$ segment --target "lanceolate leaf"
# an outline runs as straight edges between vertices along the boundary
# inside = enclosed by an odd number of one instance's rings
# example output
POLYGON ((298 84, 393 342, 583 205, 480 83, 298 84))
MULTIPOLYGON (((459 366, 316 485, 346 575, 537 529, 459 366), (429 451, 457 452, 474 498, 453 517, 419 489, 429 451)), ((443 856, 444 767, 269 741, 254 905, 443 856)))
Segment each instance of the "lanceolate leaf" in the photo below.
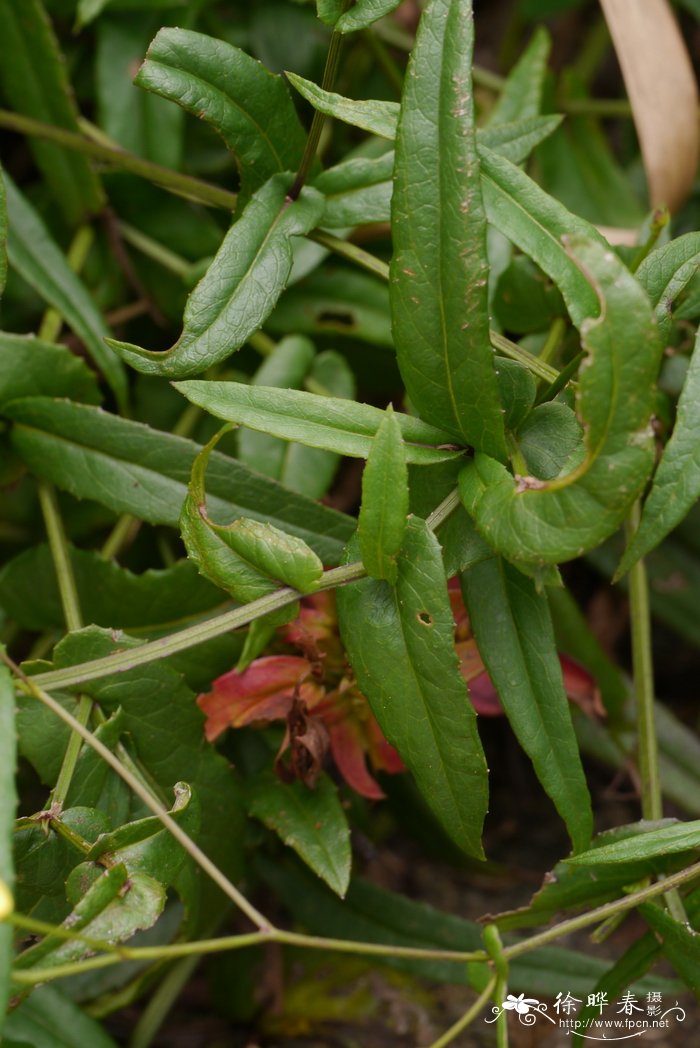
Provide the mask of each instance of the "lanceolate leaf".
MULTIPOLYGON (((77 113, 66 73, 66 66, 45 11, 40 0, 0 0, 0 37, 3 43, 3 59, 0 65, 0 78, 5 96, 17 111, 49 124, 73 131, 78 131, 77 113)), ((38 138, 32 138, 29 143, 42 173, 70 223, 74 223, 100 210, 104 201, 99 183, 85 156, 38 138)))
POLYGON ((504 428, 489 337, 486 241, 486 221, 482 205, 475 136, 470 63, 473 44, 473 26, 470 5, 460 0, 432 0, 423 15, 406 80, 397 137, 392 222, 394 245, 390 286, 393 329, 399 366, 410 398, 424 419, 447 428, 456 438, 501 460, 506 458, 504 428))
POLYGON ((626 573, 639 559, 660 543, 685 516, 700 495, 700 334, 698 334, 685 383, 679 399, 674 429, 655 474, 652 488, 645 502, 639 527, 624 555, 616 573, 616 578, 626 573))
POLYGON ((662 338, 668 339, 672 325, 672 309, 674 301, 700 269, 700 233, 692 232, 679 237, 651 252, 643 261, 636 272, 637 279, 646 290, 655 309, 655 314, 662 338))
POLYGON ((402 0, 359 0, 339 18, 334 28, 341 33, 351 32, 365 28, 386 15, 398 7, 402 0))
MULTIPOLYGON (((384 411, 369 405, 300 391, 250 386, 234 382, 189 381, 174 383, 175 387, 192 402, 219 418, 261 430, 282 438, 351 456, 366 458, 371 447, 372 440, 384 417, 384 411)), ((407 462, 427 464, 455 457, 458 453, 449 442, 450 435, 411 416, 396 414, 405 444, 407 462)))
MULTIPOLYGON (((13 402, 4 412, 16 421, 12 431, 12 444, 32 472, 81 498, 94 499, 118 513, 131 513, 150 523, 177 527, 193 463, 200 445, 85 406, 38 397, 13 402)), ((326 564, 336 563, 354 527, 353 519, 285 489, 281 485, 255 474, 227 456, 214 452, 210 457, 207 476, 209 512, 226 520, 242 515, 276 524, 308 542, 326 564)))
POLYGON ((285 844, 294 849, 303 861, 337 894, 343 897, 347 891, 351 869, 350 833, 348 823, 335 786, 326 775, 322 775, 313 790, 300 781, 285 786, 272 773, 252 780, 247 787, 247 804, 248 812, 278 834, 285 844))
POLYGON ((179 378, 197 374, 231 355, 259 328, 272 310, 287 282, 292 264, 292 236, 307 232, 316 225, 323 211, 323 198, 316 190, 306 187, 297 201, 291 202, 287 196, 289 177, 275 175, 256 193, 227 234, 211 266, 188 299, 184 316, 184 330, 177 343, 166 352, 153 352, 126 343, 110 340, 110 344, 131 366, 144 373, 179 378))
POLYGON ((104 343, 109 330, 88 292, 78 277, 70 268, 65 257, 51 237, 39 215, 19 191, 11 180, 5 175, 9 225, 8 252, 10 263, 47 303, 55 308, 85 345, 97 366, 104 374, 120 405, 124 405, 126 398, 126 377, 123 366, 115 354, 104 343))
MULTIPOLYGON (((339 588, 337 596, 341 634, 360 688, 367 697, 386 738, 396 747, 437 817, 457 844, 471 855, 483 856, 480 835, 487 802, 487 769, 476 726, 476 718, 459 670, 454 645, 454 622, 448 597, 439 544, 422 520, 409 517, 404 545, 398 559, 398 576, 395 588, 382 581, 367 580, 339 588)), ((347 553, 350 560, 356 556, 357 546, 353 544, 347 553)))
POLYGON ((200 33, 178 28, 162 28, 154 39, 135 81, 138 85, 176 102, 188 111, 212 124, 236 158, 241 177, 241 190, 245 200, 273 174, 297 169, 302 155, 306 137, 283 78, 268 71, 262 64, 231 44, 200 33))
POLYGON ((525 51, 508 76, 503 89, 489 116, 490 125, 500 125, 525 118, 538 116, 541 109, 544 81, 551 44, 551 37, 546 29, 540 25, 533 35, 525 51))
POLYGON ((541 267, 560 289, 572 319, 577 326, 585 318, 596 314, 597 306, 595 293, 590 283, 565 248, 562 236, 584 236, 608 248, 607 243, 590 223, 574 215, 538 187, 536 183, 510 161, 483 147, 480 151, 481 175, 481 187, 488 220, 504 235, 541 267))
POLYGON ((639 861, 678 852, 690 852, 700 849, 700 819, 689 822, 681 822, 635 835, 616 842, 593 849, 569 858, 567 862, 583 865, 602 865, 614 863, 639 861))
POLYGON ((376 433, 366 464, 362 481, 362 502, 358 523, 358 532, 362 559, 367 572, 371 577, 395 583, 397 576, 396 557, 401 547, 405 533, 409 499, 408 486, 408 474, 400 428, 392 412, 390 408, 376 433))
POLYGON ((326 91, 314 83, 288 70, 286 76, 299 93, 319 111, 327 115, 361 128, 371 133, 390 140, 395 138, 399 112, 399 103, 380 100, 352 100, 333 92, 326 91))
MULTIPOLYGON (((0 910, 3 918, 7 916, 12 906, 12 893, 14 885, 14 874, 12 858, 12 843, 16 803, 15 780, 16 739, 15 730, 15 697, 11 678, 8 670, 3 664, 0 668, 0 910)), ((4 1022, 9 994, 10 978, 13 959, 13 928, 4 918, 0 923, 0 1031, 4 1022)))
POLYGON ((591 803, 581 763, 565 690, 546 595, 536 593, 534 583, 499 558, 493 558, 464 572, 462 579, 468 611, 480 653, 519 741, 532 760, 538 777, 565 822, 575 848, 579 850, 588 844, 592 830, 591 803))
POLYGON ((583 345, 590 355, 580 374, 577 398, 578 413, 584 430, 585 456, 574 470, 549 482, 513 476, 499 463, 478 453, 459 478, 464 504, 491 545, 506 558, 531 568, 573 558, 596 546, 615 531, 643 487, 654 463, 653 437, 649 425, 653 403, 653 390, 660 359, 660 344, 646 295, 612 252, 587 239, 570 238, 570 256, 593 283, 589 291, 600 295, 600 317, 581 321, 580 309, 576 310, 583 345))

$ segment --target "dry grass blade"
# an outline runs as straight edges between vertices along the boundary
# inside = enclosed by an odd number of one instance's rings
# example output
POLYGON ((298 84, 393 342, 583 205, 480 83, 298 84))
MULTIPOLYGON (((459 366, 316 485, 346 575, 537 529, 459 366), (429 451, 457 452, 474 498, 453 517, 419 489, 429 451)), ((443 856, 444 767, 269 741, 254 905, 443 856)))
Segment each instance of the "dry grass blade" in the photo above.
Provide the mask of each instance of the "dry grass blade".
POLYGON ((689 193, 696 173, 700 140, 698 124, 698 88, 688 53, 667 0, 600 0, 611 33, 631 103, 647 176, 652 207, 666 205, 672 212, 678 210, 689 193))

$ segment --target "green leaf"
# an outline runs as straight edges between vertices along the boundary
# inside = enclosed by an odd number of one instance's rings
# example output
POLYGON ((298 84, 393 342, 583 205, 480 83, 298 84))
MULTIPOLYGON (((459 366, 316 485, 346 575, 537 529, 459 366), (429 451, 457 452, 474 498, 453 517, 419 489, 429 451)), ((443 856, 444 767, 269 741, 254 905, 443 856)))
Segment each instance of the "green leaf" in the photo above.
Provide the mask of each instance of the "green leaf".
MULTIPOLYGON (((14 109, 23 114, 45 123, 74 132, 78 131, 78 115, 66 72, 66 65, 42 3, 38 0, 23 0, 19 5, 13 0, 0 0, 0 38, 3 42, 3 60, 0 64, 0 80, 4 94, 14 109)), ((99 182, 89 162, 83 155, 33 136, 28 142, 40 169, 69 224, 75 224, 102 209, 104 199, 99 182)))
POLYGON ((306 138, 283 77, 268 71, 262 64, 231 44, 200 33, 178 28, 162 28, 157 34, 135 79, 137 85, 173 101, 214 127, 235 157, 240 172, 242 196, 245 200, 274 174, 297 169, 301 160, 306 138))
POLYGON ((271 773, 254 778, 246 787, 248 813, 278 834, 285 844, 294 849, 302 860, 339 896, 344 897, 349 884, 352 861, 349 826, 335 786, 326 775, 322 775, 313 790, 299 781, 286 786, 271 773))
POLYGON ((47 303, 57 310, 69 326, 85 345, 98 368, 103 372, 121 407, 126 403, 127 387, 125 371, 120 361, 104 342, 109 330, 87 290, 78 277, 70 268, 64 255, 50 236, 41 218, 7 176, 5 176, 9 223, 8 254, 10 263, 47 303))
MULTIPOLYGON (((286 76, 297 90, 317 111, 391 141, 396 138, 400 109, 399 103, 381 100, 355 100, 324 90, 316 84, 292 72, 287 72, 286 76)), ((551 134, 561 123, 561 116, 554 114, 539 116, 532 114, 511 122, 476 129, 477 149, 488 148, 507 158, 513 163, 521 163, 537 145, 551 134)), ((352 175, 356 181, 362 169, 368 174, 372 182, 376 181, 376 172, 388 162, 385 155, 368 165, 367 158, 359 158, 342 162, 319 177, 316 183, 319 187, 337 184, 342 170, 344 177, 352 175), (365 165, 358 164, 360 159, 365 159, 365 165)))
POLYGON ((325 197, 325 207, 321 223, 322 227, 331 229, 387 221, 390 215, 394 154, 391 150, 378 157, 353 157, 340 162, 317 177, 313 184, 325 197))
POLYGON ((97 405, 101 398, 95 377, 85 363, 65 346, 48 343, 31 336, 23 336, 0 332, 0 406, 13 399, 33 395, 65 397, 97 405))
POLYGON ((661 542, 685 517, 700 495, 700 332, 696 337, 695 345, 685 383, 679 399, 673 432, 666 446, 654 476, 653 485, 645 501, 640 524, 625 553, 615 574, 615 579, 624 574, 642 557, 661 542))
POLYGON ((538 26, 524 52, 509 74, 497 101, 489 115, 489 125, 494 127, 525 118, 538 116, 541 110, 544 82, 547 70, 547 62, 551 48, 551 36, 545 27, 538 26))
MULTIPOLYGON (((445 574, 448 579, 478 562, 493 556, 493 551, 477 532, 474 523, 460 505, 437 529, 437 536, 442 549, 445 574)), ((410 511, 420 517, 426 518, 436 507, 440 501, 456 490, 460 464, 454 461, 427 467, 409 467, 410 511)))
POLYGON ((560 288, 572 319, 577 326, 587 317, 597 315, 597 304, 595 291, 563 242, 564 235, 573 241, 584 237, 594 241, 609 251, 609 245, 590 223, 574 215, 541 189, 523 172, 507 159, 483 147, 480 152, 482 194, 489 222, 533 260, 560 288))
POLYGON ((399 104, 395 102, 375 100, 352 100, 333 92, 326 91, 314 83, 290 71, 286 71, 286 76, 295 88, 315 109, 324 114, 361 128, 380 137, 393 140, 396 134, 399 110, 399 104))
POLYGON ((678 823, 633 836, 623 840, 570 857, 565 861, 579 865, 602 865, 610 863, 620 863, 652 859, 657 856, 681 852, 691 852, 700 848, 700 820, 678 823))
POLYGON ((496 372, 500 399, 504 409, 504 421, 508 430, 516 429, 531 412, 536 398, 537 390, 537 384, 533 375, 525 366, 507 358, 499 357, 496 361, 496 372))
MULTIPOLYGON (((131 513, 151 523, 178 527, 179 514, 186 496, 191 469, 200 445, 91 408, 46 398, 27 398, 6 407, 6 414, 16 421, 12 431, 12 444, 33 473, 78 497, 96 500, 118 513, 131 513)), ((355 526, 351 518, 290 492, 275 483, 249 471, 234 460, 216 452, 211 455, 208 468, 209 507, 212 514, 229 517, 246 516, 275 524, 307 541, 326 564, 337 563, 343 546, 355 526)))
POLYGON ((317 191, 307 186, 293 203, 288 200, 289 176, 275 175, 259 189, 247 205, 241 216, 231 227, 207 272, 187 300, 184 317, 184 330, 176 344, 166 352, 155 352, 110 339, 109 344, 132 366, 143 373, 182 378, 199 373, 230 356, 260 327, 274 307, 288 280, 292 264, 292 237, 308 232, 317 224, 323 212, 323 199, 317 191))
POLYGON ((316 0, 317 14, 321 21, 330 26, 334 26, 342 11, 343 5, 343 0, 316 0))
MULTIPOLYGON (((127 940, 138 931, 151 927, 162 913, 165 903, 165 887, 152 877, 141 872, 129 873, 122 863, 107 868, 94 867, 94 876, 91 885, 79 899, 62 926, 91 937, 115 943, 127 940)), ((15 962, 16 969, 27 970, 33 967, 50 968, 79 960, 93 952, 88 945, 78 939, 68 940, 49 934, 40 942, 19 954, 15 962)), ((86 864, 80 864, 70 876, 79 875, 86 864)))
MULTIPOLYGON (((234 382, 186 381, 173 384, 189 400, 224 421, 234 422, 270 433, 275 436, 354 457, 366 458, 370 451, 372 440, 384 417, 384 412, 373 406, 301 391, 249 386, 234 382)), ((414 417, 397 413, 397 419, 403 436, 407 461, 424 464, 453 458, 459 453, 450 442, 448 434, 414 417)))
POLYGON ((579 418, 584 431, 585 455, 573 471, 551 481, 514 477, 499 463, 480 454, 460 474, 460 487, 464 504, 487 541, 503 556, 534 571, 540 566, 576 557, 595 547, 616 530, 644 485, 653 465, 654 451, 650 422, 661 349, 646 295, 613 253, 584 238, 570 238, 571 258, 590 278, 600 299, 600 317, 581 321, 576 309, 583 345, 590 357, 580 373, 577 403, 579 418))
POLYGON ((385 579, 394 585, 397 579, 397 557, 404 539, 409 500, 408 475, 400 428, 390 405, 373 441, 362 477, 362 500, 358 522, 358 532, 362 561, 369 576, 378 579, 385 579))
MULTIPOLYGON (((386 738, 395 746, 414 775, 422 794, 450 836, 468 854, 483 857, 480 835, 487 802, 487 769, 464 679, 460 675, 454 645, 454 625, 438 542, 421 519, 409 517, 404 545, 398 559, 398 576, 395 588, 382 581, 364 580, 338 589, 337 598, 342 639, 362 691, 367 697, 386 738)), ((348 547, 348 560, 356 556, 357 542, 348 547)))
POLYGON ((652 930, 656 939, 662 943, 662 951, 673 966, 678 974, 695 995, 700 998, 700 933, 687 924, 676 921, 661 907, 650 902, 640 905, 639 910, 643 919, 652 930))
POLYGON ((353 32, 367 27, 374 22, 387 15, 399 6, 402 0, 358 0, 350 9, 341 15, 335 25, 335 31, 342 33, 353 32))
MULTIPOLYGON (((4 919, 12 906, 11 896, 14 886, 14 872, 12 854, 12 844, 16 804, 15 773, 16 749, 15 718, 15 699, 13 685, 9 670, 2 664, 0 670, 0 894, 0 909, 4 919)), ((10 993, 10 982, 14 951, 12 926, 3 919, 0 923, 0 1031, 3 1025, 10 993)))
MULTIPOLYGON (((119 628, 129 631, 152 627, 164 630, 173 629, 186 618, 199 616, 221 604, 221 593, 200 577, 192 564, 182 559, 167 569, 150 569, 140 574, 135 574, 111 561, 106 561, 96 552, 69 547, 70 558, 83 620, 87 624, 119 628)), ((23 628, 38 631, 62 628, 65 622, 49 546, 41 545, 27 550, 7 562, 0 571, 0 606, 23 628)))
MULTIPOLYGON (((106 711, 123 710, 126 730, 132 739, 137 758, 167 795, 177 781, 184 780, 194 784, 201 804, 202 820, 197 841, 206 853, 230 876, 239 876, 241 859, 242 813, 238 786, 227 761, 204 739, 204 716, 197 707, 194 695, 177 673, 160 661, 80 686, 80 691, 91 695, 106 711)), ((69 666, 107 655, 118 649, 138 646, 138 642, 122 633, 116 640, 111 632, 92 627, 69 635, 57 645, 54 653, 56 667, 69 666)), ((211 886, 205 881, 203 888, 208 892, 211 886)))
POLYGON ((446 429, 457 439, 504 461, 506 454, 504 428, 489 337, 486 223, 481 197, 470 76, 473 41, 472 7, 461 0, 432 0, 423 15, 406 80, 397 135, 392 220, 394 251, 391 265, 390 298, 398 364, 410 398, 423 418, 446 429))
POLYGON ((312 335, 338 335, 393 349, 389 310, 389 298, 387 285, 364 273, 342 268, 325 267, 309 275, 301 284, 288 290, 283 296, 265 326, 271 333, 283 335, 290 331, 312 335))
POLYGON ((139 90, 133 83, 134 69, 139 66, 152 35, 153 19, 108 17, 99 20, 96 30, 95 85, 99 125, 109 137, 126 149, 162 165, 177 169, 182 166, 184 139, 184 111, 151 93, 139 90))
MULTIPOLYGON (((315 934, 382 944, 466 951, 482 949, 481 928, 475 923, 382 888, 366 880, 353 878, 345 901, 340 900, 302 868, 283 867, 258 855, 256 866, 293 916, 315 934)), ((541 947, 526 956, 515 958, 509 967, 509 988, 518 992, 555 996, 564 983, 572 993, 586 993, 608 968, 604 960, 586 956, 582 952, 553 947, 541 947)), ((388 956, 372 960, 435 982, 466 986, 470 983, 467 965, 436 959, 413 959, 388 956)), ((678 985, 659 977, 644 982, 644 989, 676 990, 678 985)))
POLYGON ((495 290, 494 307, 501 325, 509 332, 526 334, 545 330, 556 317, 566 317, 566 309, 560 293, 551 280, 525 256, 519 255, 500 273, 495 290))
POLYGON ((180 531, 189 557, 203 576, 232 595, 239 602, 246 603, 270 593, 276 588, 276 584, 233 549, 208 516, 205 489, 205 476, 210 453, 220 438, 221 431, 200 451, 193 464, 190 482, 180 518, 180 531))
POLYGON ((673 323, 672 310, 674 301, 700 269, 700 233, 694 232, 685 234, 654 250, 642 262, 636 272, 637 279, 646 290, 652 303, 655 307, 655 315, 662 339, 669 340, 673 323))
POLYGON ((318 557, 302 539, 288 534, 270 524, 242 517, 225 526, 209 523, 211 530, 232 550, 255 568, 276 581, 305 593, 317 589, 323 573, 323 565, 318 557))
POLYGON ((36 1048, 85 1048, 86 1044, 93 1048, 117 1048, 116 1043, 105 1031, 103 1025, 87 1015, 76 1003, 49 984, 36 989, 7 1018, 4 1041, 18 1046, 36 1048))
POLYGON ((539 404, 520 425, 516 434, 517 443, 531 474, 543 480, 552 480, 558 476, 574 454, 582 445, 583 434, 576 415, 566 404, 556 401, 539 404))
POLYGON ((534 583, 497 557, 475 566, 462 575, 465 598, 479 651, 520 743, 532 761, 538 778, 566 824, 575 849, 580 850, 588 844, 592 831, 592 815, 590 797, 581 763, 565 690, 546 595, 536 593, 534 583))

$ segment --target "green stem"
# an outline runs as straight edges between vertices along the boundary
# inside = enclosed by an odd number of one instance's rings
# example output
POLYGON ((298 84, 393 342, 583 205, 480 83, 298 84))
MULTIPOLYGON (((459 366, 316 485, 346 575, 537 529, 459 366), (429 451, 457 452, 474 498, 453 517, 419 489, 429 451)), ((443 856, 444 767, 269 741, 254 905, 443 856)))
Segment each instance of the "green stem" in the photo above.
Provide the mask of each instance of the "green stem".
POLYGON ((118 169, 130 172, 157 184, 170 191, 175 192, 208 205, 230 211, 234 210, 237 202, 237 195, 218 186, 170 169, 139 157, 123 149, 92 141, 81 134, 41 122, 30 117, 0 109, 0 126, 17 132, 50 140, 64 147, 84 154, 118 169))
MULTIPOLYGON (((68 264, 73 272, 79 273, 84 265, 94 240, 94 233, 90 225, 82 225, 76 232, 66 256, 68 264)), ((60 333, 64 318, 58 310, 52 307, 45 312, 37 337, 48 342, 55 342, 60 333)))
POLYGON ((82 619, 67 539, 64 530, 54 488, 48 483, 40 481, 38 485, 38 495, 47 533, 51 555, 53 560, 67 631, 79 630, 82 626, 82 619))
MULTIPOLYGON (((492 924, 484 926, 483 939, 486 950, 493 965, 496 976, 496 981, 494 989, 494 1002, 498 1007, 506 999, 509 970, 508 962, 503 953, 503 944, 497 926, 492 924)), ((497 1048, 508 1048, 508 1019, 507 1012, 502 1009, 496 1020, 497 1048)))
MULTIPOLYGON (((66 626, 69 632, 82 628, 82 618, 69 549, 55 492, 52 486, 44 482, 39 482, 38 493, 57 579, 66 626)), ((51 803, 61 808, 66 801, 82 746, 81 736, 73 732, 69 737, 58 777, 50 796, 51 803)), ((76 722, 84 729, 90 717, 93 704, 89 696, 80 696, 76 716, 76 722)))
MULTIPOLYGON (((637 716, 638 758, 642 794, 641 798, 642 818, 649 820, 662 819, 663 811, 654 707, 654 681, 651 642, 651 623, 648 582, 644 560, 640 558, 629 572, 629 582, 632 657, 637 716)), ((636 502, 627 520, 625 530, 628 543, 638 527, 641 514, 640 503, 636 502)))
POLYGON ((668 224, 670 220, 670 214, 667 207, 663 206, 654 211, 651 220, 649 234, 644 243, 640 246, 628 267, 634 275, 641 264, 655 246, 663 230, 668 224))
POLYGON ((238 890, 181 828, 165 808, 132 772, 123 766, 119 759, 99 740, 53 698, 38 685, 36 679, 27 677, 14 663, 5 652, 0 650, 0 657, 24 685, 26 691, 47 706, 85 742, 117 773, 136 795, 162 823, 200 867, 258 928, 267 932, 270 928, 268 921, 238 890))
POLYGON ((493 978, 471 1007, 458 1021, 430 1046, 430 1048, 444 1048, 453 1043, 458 1036, 479 1016, 494 994, 497 980, 493 978))
POLYGON ((545 342, 539 355, 540 360, 546 363, 550 363, 559 347, 566 330, 566 320, 562 317, 556 317, 552 322, 545 342))
POLYGON ((559 372, 548 364, 499 333, 490 330, 490 344, 503 355, 522 364, 538 378, 552 384, 559 377, 559 372))
POLYGON ((389 278, 389 268, 388 264, 356 245, 322 230, 315 230, 308 235, 308 239, 328 248, 336 254, 347 259, 362 268, 388 282, 389 278))
MULTIPOLYGON (((321 132, 327 116, 315 109, 301 162, 296 176, 288 195, 291 200, 296 200, 302 189, 316 155, 321 132)), ((333 30, 331 37, 321 86, 323 91, 331 91, 334 85, 343 41, 343 34, 333 30)), ((340 14, 348 10, 354 0, 343 0, 340 14)))
POLYGON ((553 400, 569 382, 577 372, 581 363, 586 355, 583 349, 567 364, 557 376, 557 378, 546 387, 544 389, 537 398, 537 405, 545 402, 553 400))
POLYGON ((191 270, 191 263, 138 229, 126 223, 119 221, 118 226, 119 231, 125 242, 129 243, 144 255, 157 263, 183 280, 188 276, 191 270))

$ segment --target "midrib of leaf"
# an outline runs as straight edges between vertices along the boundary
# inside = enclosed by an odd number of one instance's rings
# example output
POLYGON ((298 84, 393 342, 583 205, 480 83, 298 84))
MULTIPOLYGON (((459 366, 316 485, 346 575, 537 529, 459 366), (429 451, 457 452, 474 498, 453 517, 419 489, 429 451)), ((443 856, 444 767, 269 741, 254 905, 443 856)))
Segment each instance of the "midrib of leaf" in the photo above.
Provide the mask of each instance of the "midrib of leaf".
MULTIPOLYGON (((199 75, 184 69, 185 74, 195 82, 202 85, 214 93, 228 105, 236 109, 245 117, 247 121, 259 134, 262 139, 267 143, 277 162, 280 173, 285 170, 285 166, 272 140, 263 126, 256 121, 248 110, 244 109, 235 99, 211 82, 204 79, 199 75)), ((183 69, 169 64, 161 59, 147 58, 148 62, 156 66, 160 66, 167 70, 171 69, 182 74, 183 69)), ((161 94, 154 91, 153 93, 161 94)))

